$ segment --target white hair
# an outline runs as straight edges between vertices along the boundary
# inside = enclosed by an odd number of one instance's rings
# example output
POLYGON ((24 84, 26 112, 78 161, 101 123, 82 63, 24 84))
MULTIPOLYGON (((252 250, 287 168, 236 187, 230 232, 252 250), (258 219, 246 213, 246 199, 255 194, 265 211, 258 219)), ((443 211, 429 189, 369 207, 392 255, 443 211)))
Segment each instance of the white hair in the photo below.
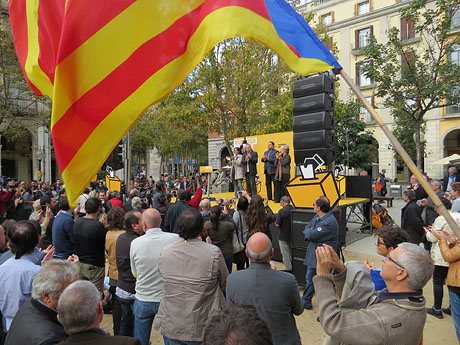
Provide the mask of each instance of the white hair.
POLYGON ((398 261, 406 270, 408 274, 407 283, 408 288, 412 290, 419 291, 423 289, 423 288, 433 275, 434 267, 434 263, 429 253, 423 248, 413 243, 403 242, 398 245, 398 248, 403 248, 405 251, 398 256, 398 261))
POLYGON ((132 204, 133 209, 141 208, 142 206, 142 200, 138 197, 136 196, 135 198, 134 196, 131 202, 131 206, 132 204))
POLYGON ((60 296, 57 295, 65 283, 69 283, 78 278, 79 270, 78 266, 74 263, 64 260, 54 259, 45 263, 40 271, 34 279, 32 285, 32 297, 35 299, 42 300, 42 292, 46 292, 56 299, 60 296))

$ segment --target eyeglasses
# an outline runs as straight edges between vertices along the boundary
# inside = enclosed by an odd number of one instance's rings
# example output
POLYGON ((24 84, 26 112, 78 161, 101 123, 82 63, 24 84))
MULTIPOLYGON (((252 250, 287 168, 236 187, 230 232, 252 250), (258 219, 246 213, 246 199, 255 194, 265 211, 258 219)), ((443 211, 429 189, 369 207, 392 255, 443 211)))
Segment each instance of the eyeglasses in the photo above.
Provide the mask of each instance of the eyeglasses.
POLYGON ((379 246, 377 245, 382 245, 386 246, 386 243, 385 242, 381 242, 379 238, 377 238, 376 245, 379 246))
POLYGON ((388 255, 385 256, 385 258, 389 260, 398 266, 407 271, 406 268, 399 263, 397 261, 390 257, 389 253, 388 255))

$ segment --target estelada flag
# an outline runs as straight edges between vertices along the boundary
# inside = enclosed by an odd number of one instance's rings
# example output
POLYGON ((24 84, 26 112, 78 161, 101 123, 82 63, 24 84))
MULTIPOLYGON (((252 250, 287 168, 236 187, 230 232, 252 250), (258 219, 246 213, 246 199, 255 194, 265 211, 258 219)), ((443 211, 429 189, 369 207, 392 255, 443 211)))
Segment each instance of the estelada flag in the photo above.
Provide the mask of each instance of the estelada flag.
POLYGON ((55 154, 66 188, 68 198, 72 205, 120 140, 148 107, 162 99, 178 87, 214 46, 224 39, 237 36, 255 40, 275 51, 293 71, 305 75, 341 67, 305 21, 289 4, 281 0, 9 0, 9 13, 18 57, 28 83, 37 94, 49 96, 53 101, 51 125, 55 154))

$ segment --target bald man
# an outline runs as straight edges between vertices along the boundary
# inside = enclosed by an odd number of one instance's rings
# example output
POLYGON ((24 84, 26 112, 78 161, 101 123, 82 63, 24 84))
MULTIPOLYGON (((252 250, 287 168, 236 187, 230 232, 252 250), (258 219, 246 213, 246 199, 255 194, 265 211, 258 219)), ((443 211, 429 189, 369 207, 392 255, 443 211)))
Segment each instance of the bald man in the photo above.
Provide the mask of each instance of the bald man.
POLYGON ((247 244, 246 254, 250 261, 249 269, 233 272, 227 279, 226 297, 228 302, 245 305, 254 305, 262 319, 267 323, 272 333, 274 345, 301 345, 301 340, 296 325, 294 315, 300 315, 304 310, 299 293, 297 282, 294 276, 286 272, 271 270, 270 261, 274 252, 270 239, 261 231, 251 236, 247 244))
POLYGON ((145 235, 137 238, 131 242, 130 253, 130 262, 133 275, 136 279, 135 292, 135 299, 133 308, 134 320, 134 337, 141 340, 142 345, 148 345, 152 326, 153 320, 158 310, 160 302, 163 296, 163 283, 158 269, 158 265, 161 252, 167 247, 179 240, 179 236, 173 233, 163 232, 160 227, 161 223, 161 214, 155 209, 149 208, 144 211, 140 220, 145 231, 145 235))

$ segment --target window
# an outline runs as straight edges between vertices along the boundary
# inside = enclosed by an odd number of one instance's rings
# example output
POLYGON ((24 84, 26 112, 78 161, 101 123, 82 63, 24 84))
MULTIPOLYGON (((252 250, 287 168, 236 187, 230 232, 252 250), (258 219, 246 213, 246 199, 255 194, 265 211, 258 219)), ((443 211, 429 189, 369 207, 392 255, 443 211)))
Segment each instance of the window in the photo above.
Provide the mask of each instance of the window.
POLYGON ((400 29, 401 36, 401 40, 403 41, 415 38, 415 35, 414 24, 413 20, 405 18, 401 18, 401 31, 400 29))
POLYGON ((450 61, 458 66, 460 66, 460 45, 453 45, 452 48, 453 48, 453 52, 449 55, 449 61, 450 61))
POLYGON ((369 86, 372 85, 372 82, 371 78, 367 77, 363 70, 362 66, 368 63, 369 62, 363 62, 356 64, 356 78, 358 86, 363 87, 369 86))
MULTIPOLYGON (((449 114, 455 114, 460 113, 460 104, 454 104, 446 107, 446 113, 449 114)), ((452 92, 454 93, 452 94, 458 94, 460 91, 460 86, 456 86, 458 87, 454 87, 452 92)))
MULTIPOLYGON (((366 123, 370 123, 374 121, 371 115, 367 109, 365 108, 363 104, 360 105, 359 119, 364 122, 366 123)), ((371 97, 365 97, 368 102, 373 106, 374 106, 374 96, 369 96, 371 97)))
POLYGON ((329 25, 332 24, 332 13, 328 13, 326 14, 321 16, 321 23, 325 25, 329 25))
POLYGON ((359 3, 357 9, 357 13, 358 15, 362 15, 370 12, 370 5, 369 1, 364 1, 366 2, 359 3))
POLYGON ((331 52, 333 48, 333 38, 331 37, 329 37, 324 44, 325 44, 326 48, 327 47, 331 52))
POLYGON ((358 48, 362 48, 368 46, 370 42, 370 39, 373 34, 373 26, 372 26, 358 30, 355 31, 355 47, 358 48))
POLYGON ((453 14, 452 18, 451 29, 460 28, 460 9, 459 9, 453 14))

